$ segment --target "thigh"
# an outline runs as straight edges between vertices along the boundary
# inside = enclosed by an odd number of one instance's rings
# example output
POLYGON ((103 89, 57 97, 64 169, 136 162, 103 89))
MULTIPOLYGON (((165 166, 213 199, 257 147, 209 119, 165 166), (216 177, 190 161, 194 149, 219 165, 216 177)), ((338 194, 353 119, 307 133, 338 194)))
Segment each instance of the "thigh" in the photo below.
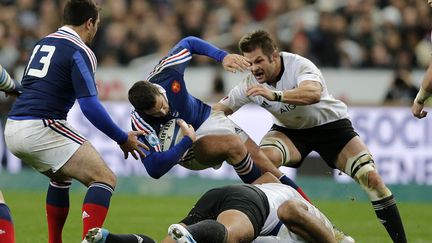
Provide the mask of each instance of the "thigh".
POLYGON ((64 175, 75 179, 88 186, 92 183, 97 181, 106 183, 112 186, 116 185, 115 184, 115 177, 113 173, 110 169, 105 163, 99 154, 91 144, 87 141, 88 142, 83 143, 79 148, 65 164, 60 168, 59 172, 64 175))
POLYGON ((336 167, 341 170, 345 172, 345 167, 348 160, 356 156, 362 152, 367 151, 368 153, 368 149, 367 147, 359 136, 356 136, 351 139, 343 148, 338 155, 336 161, 336 167))
POLYGON ((193 148, 196 160, 202 163, 211 163, 212 165, 224 163, 223 162, 228 159, 232 159, 237 155, 237 157, 244 157, 246 153, 246 148, 240 138, 236 135, 230 134, 232 135, 207 135, 200 138, 194 143, 193 148))
POLYGON ((294 165, 302 160, 302 155, 294 143, 287 135, 280 131, 270 130, 263 138, 260 144, 261 149, 272 162, 278 167, 283 165, 288 166, 294 165))
POLYGON ((242 242, 251 242, 255 238, 254 233, 254 228, 252 223, 247 215, 242 212, 238 210, 232 210, 228 210, 221 212, 218 216, 216 220, 225 226, 228 232, 227 243, 235 242, 233 243, 242 242))
POLYGON ((5 138, 8 148, 12 153, 37 170, 41 172, 50 171, 55 172, 67 162, 71 157, 86 140, 82 135, 81 135, 64 120, 53 120, 49 119, 39 120, 14 120, 8 119, 5 132, 5 138))

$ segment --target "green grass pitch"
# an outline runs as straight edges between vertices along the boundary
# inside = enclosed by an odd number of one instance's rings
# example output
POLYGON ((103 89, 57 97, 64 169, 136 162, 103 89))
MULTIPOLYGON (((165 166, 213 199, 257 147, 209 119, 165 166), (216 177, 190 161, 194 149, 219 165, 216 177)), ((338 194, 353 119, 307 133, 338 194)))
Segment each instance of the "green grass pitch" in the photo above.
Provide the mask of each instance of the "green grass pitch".
MULTIPOLYGON (((110 208, 105 227, 116 233, 145 233, 159 242, 165 235, 167 227, 172 223, 176 223, 185 216, 197 198, 193 197, 148 196, 127 194, 115 194, 112 199, 110 208)), ((314 202, 337 226, 354 237, 358 242, 377 243, 391 242, 388 237, 383 227, 377 220, 371 206, 368 202, 350 201, 320 201, 314 202)), ((47 228, 45 216, 45 194, 41 192, 28 192, 4 190, 4 195, 12 211, 15 227, 17 243, 32 243, 47 242, 47 228)), ((398 203, 405 226, 409 241, 413 243, 432 242, 432 204, 422 203, 398 203)), ((68 219, 63 234, 63 243, 75 243, 80 242, 81 232, 81 204, 84 194, 73 192, 71 196, 71 206, 68 219)))

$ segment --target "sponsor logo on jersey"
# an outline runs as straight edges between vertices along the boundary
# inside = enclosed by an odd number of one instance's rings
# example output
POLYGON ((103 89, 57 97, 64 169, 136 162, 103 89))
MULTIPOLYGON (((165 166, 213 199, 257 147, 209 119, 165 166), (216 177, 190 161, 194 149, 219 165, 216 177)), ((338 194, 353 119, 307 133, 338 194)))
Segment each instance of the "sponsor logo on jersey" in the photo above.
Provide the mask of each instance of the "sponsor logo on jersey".
POLYGON ((6 233, 7 232, 1 229, 0 230, 0 235, 3 234, 4 234, 6 233))
POLYGON ((272 106, 265 101, 263 101, 261 105, 261 107, 265 108, 269 108, 272 106))
POLYGON ((176 94, 180 92, 181 90, 181 84, 176 80, 174 80, 171 85, 171 91, 176 94))
POLYGON ((286 112, 289 112, 295 109, 296 107, 296 105, 292 104, 287 104, 280 108, 280 113, 282 114, 286 112))

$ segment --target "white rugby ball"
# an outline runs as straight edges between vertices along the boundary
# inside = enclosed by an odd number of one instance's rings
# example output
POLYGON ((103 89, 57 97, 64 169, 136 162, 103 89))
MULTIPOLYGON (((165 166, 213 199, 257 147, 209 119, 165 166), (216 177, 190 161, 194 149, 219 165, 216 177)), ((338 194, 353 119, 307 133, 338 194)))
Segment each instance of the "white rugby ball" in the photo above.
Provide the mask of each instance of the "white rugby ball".
POLYGON ((161 146, 161 150, 163 151, 167 151, 168 150, 175 145, 180 142, 183 137, 183 134, 181 130, 179 125, 177 124, 176 119, 171 119, 165 124, 164 124, 160 130, 159 134, 159 138, 161 146))

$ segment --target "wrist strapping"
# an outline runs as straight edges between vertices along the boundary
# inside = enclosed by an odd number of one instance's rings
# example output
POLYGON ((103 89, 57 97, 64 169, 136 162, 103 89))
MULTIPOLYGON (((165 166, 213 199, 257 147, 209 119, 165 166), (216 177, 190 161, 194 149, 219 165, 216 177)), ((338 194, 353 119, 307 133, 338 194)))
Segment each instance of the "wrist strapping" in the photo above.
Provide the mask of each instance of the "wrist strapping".
POLYGON ((283 91, 273 91, 274 97, 274 101, 281 102, 283 99, 283 91))
POLYGON ((418 92, 416 97, 414 101, 415 102, 419 104, 423 104, 432 94, 432 93, 431 93, 427 91, 423 88, 420 88, 419 92, 418 92))

